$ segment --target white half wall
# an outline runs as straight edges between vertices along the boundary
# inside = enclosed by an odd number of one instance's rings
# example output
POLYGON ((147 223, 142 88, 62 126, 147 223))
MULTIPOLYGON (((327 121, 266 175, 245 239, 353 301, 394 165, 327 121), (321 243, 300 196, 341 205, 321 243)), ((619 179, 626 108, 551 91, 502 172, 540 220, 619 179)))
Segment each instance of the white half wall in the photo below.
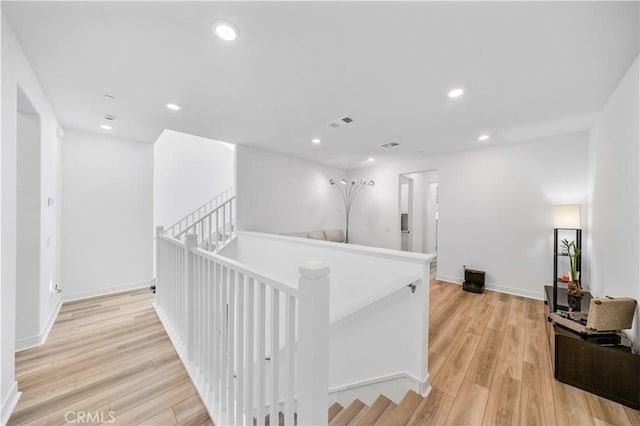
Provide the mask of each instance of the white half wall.
POLYGON ((487 288, 530 297, 542 298, 543 286, 551 284, 553 264, 552 260, 553 208, 554 204, 585 204, 587 196, 587 133, 577 133, 515 144, 495 146, 463 152, 353 171, 351 177, 365 176, 376 180, 376 186, 360 196, 353 208, 351 236, 353 243, 390 248, 399 248, 398 184, 400 175, 427 170, 438 170, 439 190, 438 256, 438 278, 461 283, 463 276, 463 264, 468 267, 487 271, 487 288))
POLYGON ((329 179, 333 178, 337 180, 347 175, 346 171, 299 159, 244 146, 237 145, 236 179, 237 203, 237 225, 239 230, 273 233, 286 233, 311 231, 325 229, 344 229, 344 205, 338 191, 329 184, 329 179))
POLYGON ((153 273, 153 145, 101 135, 66 129, 62 147, 62 192, 64 199, 62 211, 63 226, 62 245, 62 287, 65 300, 92 296, 146 286, 152 281, 153 273))
POLYGON ((170 226, 217 195, 234 185, 235 145, 210 139, 169 130, 164 130, 154 145, 154 163, 153 182, 154 204, 154 225, 170 226))
MULTIPOLYGON (((592 291, 595 296, 630 297, 640 301, 640 220, 640 137, 639 120, 640 114, 639 59, 636 59, 606 103, 590 133, 589 196, 590 200, 589 225, 591 239, 587 247, 593 251, 591 258, 592 291)), ((637 308, 632 333, 634 344, 640 347, 640 309, 637 308)))
POLYGON ((60 303, 60 297, 49 291, 50 283, 58 281, 59 277, 58 259, 59 255, 58 245, 59 219, 57 206, 48 206, 47 199, 59 200, 58 170, 59 146, 57 135, 58 121, 43 90, 6 18, 2 15, 1 32, 2 36, 1 115, 1 134, 2 138, 1 159, 1 223, 0 268, 1 274, 0 297, 0 399, 0 421, 7 420, 19 396, 15 382, 16 310, 17 210, 17 158, 18 88, 22 91, 40 119, 40 169, 39 198, 40 242, 38 246, 40 262, 39 299, 30 301, 28 309, 33 309, 38 320, 39 336, 33 336, 38 340, 44 337, 60 303))

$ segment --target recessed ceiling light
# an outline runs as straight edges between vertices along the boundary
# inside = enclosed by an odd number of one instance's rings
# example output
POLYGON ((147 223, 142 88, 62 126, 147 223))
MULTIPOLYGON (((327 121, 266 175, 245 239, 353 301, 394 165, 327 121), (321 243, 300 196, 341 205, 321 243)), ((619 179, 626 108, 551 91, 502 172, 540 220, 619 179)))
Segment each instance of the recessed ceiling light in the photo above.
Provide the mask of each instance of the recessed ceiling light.
POLYGON ((236 26, 227 21, 221 20, 217 20, 212 23, 212 28, 215 34, 220 38, 226 41, 234 41, 237 37, 238 31, 236 26))
POLYGON ((113 128, 112 126, 105 124, 101 124, 100 127, 101 128, 105 130, 112 130, 113 128))
POLYGON ((315 139, 312 139, 312 143, 316 144, 320 144, 321 142, 321 140, 317 138, 313 138, 315 139))
POLYGON ((366 160, 369 162, 374 162, 375 160, 375 159, 371 157, 366 160))
POLYGON ((479 142, 480 141, 485 141, 489 139, 491 137, 487 134, 483 134, 478 137, 479 142))
POLYGON ((450 90, 448 94, 449 97, 451 98, 455 98, 459 97, 464 94, 464 89, 460 88, 455 88, 451 90, 450 90))
POLYGON ((169 109, 175 111, 181 110, 182 108, 180 105, 172 103, 167 103, 166 106, 169 109))

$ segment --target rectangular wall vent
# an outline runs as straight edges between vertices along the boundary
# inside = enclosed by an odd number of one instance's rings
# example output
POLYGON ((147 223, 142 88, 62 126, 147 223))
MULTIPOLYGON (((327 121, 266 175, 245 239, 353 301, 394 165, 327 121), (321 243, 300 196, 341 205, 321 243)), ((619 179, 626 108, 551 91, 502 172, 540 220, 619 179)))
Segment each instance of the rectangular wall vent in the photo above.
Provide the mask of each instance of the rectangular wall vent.
POLYGON ((351 124, 355 121, 352 117, 348 116, 344 116, 344 117, 339 118, 329 123, 328 124, 329 127, 336 128, 346 124, 351 124))
POLYGON ((392 142, 385 143, 380 145, 380 147, 386 150, 390 150, 399 146, 401 144, 397 141, 390 141, 392 142))

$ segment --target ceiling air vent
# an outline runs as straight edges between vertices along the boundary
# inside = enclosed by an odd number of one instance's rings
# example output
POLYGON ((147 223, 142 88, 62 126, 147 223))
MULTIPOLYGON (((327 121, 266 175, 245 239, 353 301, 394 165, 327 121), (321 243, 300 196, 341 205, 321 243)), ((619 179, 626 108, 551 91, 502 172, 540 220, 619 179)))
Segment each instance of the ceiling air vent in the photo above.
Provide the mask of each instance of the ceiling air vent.
POLYGON ((355 121, 352 117, 348 116, 344 116, 344 117, 339 118, 329 123, 328 124, 329 127, 336 128, 346 124, 351 124, 355 121))
POLYGON ((386 150, 390 150, 395 148, 399 146, 400 145, 399 141, 394 140, 387 143, 381 144, 380 147, 386 150))

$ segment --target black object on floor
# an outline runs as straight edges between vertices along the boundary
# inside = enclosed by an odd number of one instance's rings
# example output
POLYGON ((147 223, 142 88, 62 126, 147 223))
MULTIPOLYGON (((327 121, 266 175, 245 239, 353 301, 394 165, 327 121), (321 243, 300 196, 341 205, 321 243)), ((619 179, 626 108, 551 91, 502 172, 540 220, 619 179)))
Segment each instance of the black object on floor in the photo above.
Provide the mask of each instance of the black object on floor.
POLYGON ((469 269, 465 268, 465 280, 463 283, 463 290, 466 291, 476 293, 483 293, 484 289, 485 281, 485 272, 483 271, 469 269))

